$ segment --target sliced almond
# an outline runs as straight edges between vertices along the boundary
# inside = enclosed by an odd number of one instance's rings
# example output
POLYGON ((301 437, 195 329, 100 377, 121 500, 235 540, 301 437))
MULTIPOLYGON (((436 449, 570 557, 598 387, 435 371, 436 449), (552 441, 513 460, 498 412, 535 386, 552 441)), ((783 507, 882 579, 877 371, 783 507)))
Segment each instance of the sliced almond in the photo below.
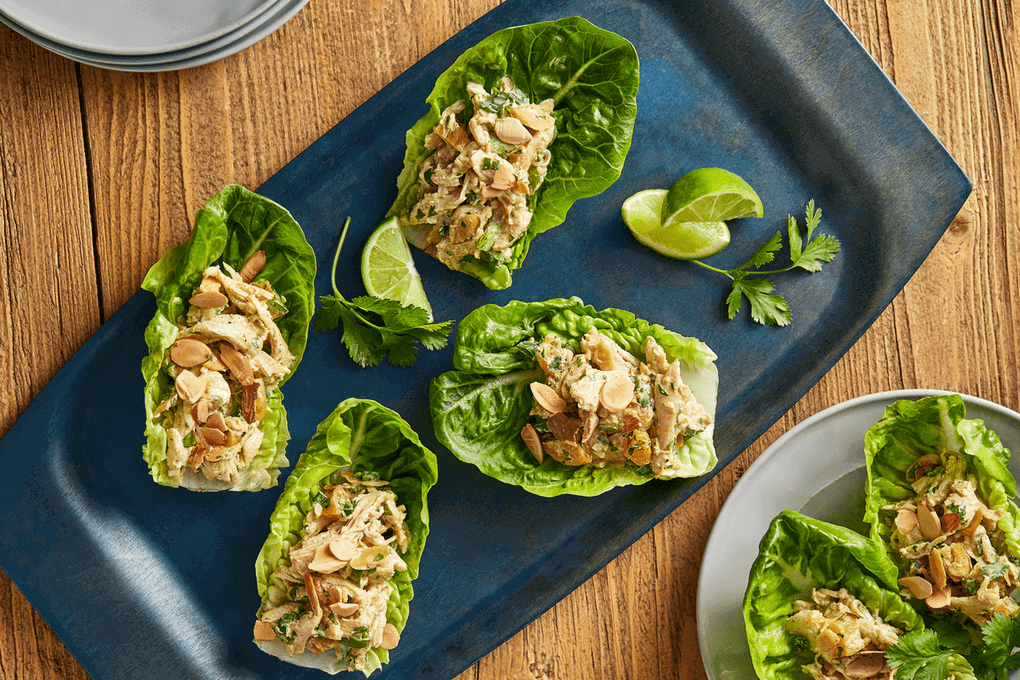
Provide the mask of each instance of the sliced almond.
POLYGON ((183 370, 177 377, 175 383, 176 389, 180 398, 189 404, 194 404, 201 398, 205 391, 206 387, 206 380, 196 375, 188 370, 183 370))
POLYGON ((941 522, 937 514, 928 500, 924 499, 918 505, 917 515, 919 527, 922 535, 926 540, 931 540, 941 535, 942 531, 941 522))
POLYGON ((386 557, 387 551, 384 547, 379 546, 377 547, 372 547, 362 550, 359 555, 350 561, 350 566, 355 569, 362 570, 369 569, 377 565, 375 564, 386 557))
POLYGON ((210 446, 223 446, 227 444, 227 436, 224 431, 211 427, 201 426, 195 429, 210 446))
POLYGON ((203 366, 210 371, 223 372, 227 370, 227 368, 218 357, 214 354, 203 366))
POLYGON ((520 146, 526 144, 532 139, 532 135, 525 127, 520 120, 514 117, 504 117, 496 120, 493 130, 498 138, 505 143, 516 146, 520 146))
POLYGON ((264 250, 260 250, 256 252, 247 260, 238 273, 244 282, 249 283, 261 272, 265 265, 267 257, 264 250))
POLYGON ((968 577, 973 568, 973 564, 965 546, 961 543, 952 543, 950 550, 950 562, 943 560, 946 573, 949 577, 959 580, 968 577))
POLYGON ((346 562, 339 560, 331 553, 329 544, 323 544, 316 549, 312 561, 308 564, 308 568, 313 571, 324 574, 328 573, 332 573, 346 566, 346 562))
POLYGON ((400 636, 398 631, 392 623, 388 623, 383 627, 382 639, 379 646, 388 650, 395 648, 399 642, 400 636))
POLYGON ((577 443, 581 427, 581 420, 577 418, 573 418, 561 413, 557 413, 550 417, 547 422, 555 440, 577 443))
POLYGON ((212 356, 212 350, 202 342, 192 338, 180 338, 174 342, 170 349, 170 358, 177 365, 183 368, 192 368, 200 365, 209 360, 212 356))
POLYGON ((841 642, 841 638, 836 632, 829 628, 825 628, 818 634, 818 641, 819 649, 822 654, 832 655, 841 642))
POLYGON ((211 413, 215 411, 215 406, 209 399, 200 399, 196 404, 193 413, 193 418, 199 423, 205 424, 211 413))
POLYGON ((918 525, 918 518, 915 512, 907 508, 903 508, 898 511, 895 521, 895 524, 899 532, 905 536, 910 534, 918 525))
POLYGON ((207 418, 205 422, 208 427, 214 428, 222 432, 226 432, 228 429, 224 418, 221 412, 217 411, 213 411, 207 418))
POLYGON ((348 541, 342 541, 336 540, 329 543, 329 549, 334 558, 343 562, 348 563, 360 553, 358 547, 348 541))
POLYGON ((270 641, 276 638, 275 630, 271 624, 265 621, 257 620, 254 626, 253 635, 255 640, 262 641, 270 641))
POLYGON ((597 414, 593 413, 589 413, 583 420, 584 423, 581 438, 581 443, 587 443, 592 439, 596 432, 599 421, 597 414))
POLYGON ((525 425, 521 432, 521 435, 529 450, 540 464, 544 461, 544 454, 542 448, 541 441, 538 433, 530 423, 525 425))
POLYGON ((913 464, 908 467, 905 473, 905 477, 907 481, 912 482, 921 477, 941 463, 941 458, 936 454, 927 454, 915 460, 913 464))
POLYGON ((869 678, 876 675, 882 671, 885 666, 885 654, 880 652, 875 654, 863 654, 859 655, 846 666, 843 671, 844 675, 850 678, 869 678))
POLYGON ((618 374, 607 380, 602 387, 600 394, 600 401, 603 406, 612 413, 617 413, 622 411, 630 404, 634 397, 634 384, 628 375, 618 374))
POLYGON ((540 382, 533 382, 530 386, 531 391, 535 399, 542 408, 554 414, 563 412, 566 408, 566 402, 561 395, 549 386, 540 382))
POLYGON ((505 189, 500 189, 487 185, 482 187, 481 192, 482 197, 487 199, 490 198, 494 198, 503 195, 505 189))
POLYGON ((505 190, 509 189, 512 185, 515 179, 516 179, 513 172, 508 164, 500 164, 499 168, 494 172, 491 186, 496 189, 505 190))
POLYGON ((924 600, 926 604, 930 609, 941 609, 949 606, 951 599, 951 586, 946 586, 934 592, 924 600))
POLYGON ((349 603, 338 603, 332 604, 328 607, 335 615, 342 617, 346 617, 354 615, 360 610, 360 606, 357 603, 351 602, 349 603))
POLYGON ((927 580, 920 576, 910 576, 898 579, 897 584, 907 588, 915 598, 922 599, 926 599, 932 594, 933 590, 932 584, 927 580))
POLYGON ((961 522, 960 517, 958 514, 952 512, 948 512, 941 516, 940 522, 942 533, 949 534, 954 533, 960 526, 961 522))
POLYGON ((509 109, 509 113, 528 127, 536 131, 547 129, 555 125, 555 119, 550 115, 537 112, 529 106, 522 106, 509 109))
POLYGON ((214 309, 226 306, 229 302, 228 298, 221 293, 214 291, 207 291, 192 296, 189 301, 191 305, 204 309, 214 309))
POLYGON ((254 382, 254 375, 249 359, 238 351, 234 346, 226 342, 220 343, 220 358, 230 371, 236 380, 246 387, 254 382))
POLYGON ((316 616, 321 616, 322 612, 317 589, 313 580, 311 572, 306 572, 304 579, 305 586, 312 612, 316 616))
POLYGON ((945 569, 940 551, 936 549, 929 552, 929 571, 934 587, 940 590, 946 586, 946 574, 945 569))
POLYGON ((260 422, 266 411, 267 406, 264 388, 260 385, 256 383, 243 386, 242 393, 242 417, 250 424, 260 422))

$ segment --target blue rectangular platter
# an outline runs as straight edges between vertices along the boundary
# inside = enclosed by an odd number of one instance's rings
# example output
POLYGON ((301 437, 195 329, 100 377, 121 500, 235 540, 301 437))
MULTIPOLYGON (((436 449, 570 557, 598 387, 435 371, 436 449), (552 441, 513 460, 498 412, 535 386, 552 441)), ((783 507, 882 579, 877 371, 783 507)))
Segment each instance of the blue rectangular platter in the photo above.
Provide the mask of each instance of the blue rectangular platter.
MULTIPOLYGON (((460 319, 481 304, 577 295, 597 308, 617 307, 708 343, 718 354, 720 381, 716 443, 722 469, 790 408, 869 327, 934 247, 970 192, 970 181, 824 0, 570 0, 559 2, 507 1, 441 46, 341 122, 258 189, 292 211, 319 257, 318 295, 329 293, 329 266, 345 216, 354 220, 337 285, 346 296, 360 295, 359 248, 394 199, 406 132, 425 111, 424 101, 436 78, 464 49, 503 27, 578 14, 631 40, 642 62, 634 140, 621 178, 602 195, 576 203, 563 225, 538 237, 510 289, 496 293, 420 254, 416 259, 438 319, 460 319), (642 189, 668 187, 678 176, 701 166, 725 167, 746 178, 764 200, 765 218, 737 221, 730 247, 711 262, 736 267, 813 198, 824 213, 820 230, 838 236, 843 251, 818 274, 786 274, 776 283, 795 311, 791 326, 776 329, 751 323, 746 308, 731 322, 723 314, 727 279, 691 265, 661 257, 634 242, 619 216, 623 199, 642 189)), ((5 474, 0 481, 0 565, 95 680, 162 677, 217 678, 315 678, 320 672, 292 667, 259 651, 250 641, 258 597, 253 566, 279 492, 200 494, 154 485, 142 460, 144 329, 156 306, 143 291, 129 300, 68 362, 0 442, 5 474)), ((439 456, 440 479, 430 495, 431 527, 407 629, 379 678, 453 678, 578 586, 683 502, 712 476, 616 489, 594 498, 540 498, 494 481, 453 457, 433 436, 427 401, 429 381, 450 367, 452 348, 422 354, 414 368, 357 368, 348 357, 337 332, 312 332, 303 363, 285 391, 292 435, 289 454, 294 463, 320 421, 346 397, 373 398, 401 413, 439 456)))

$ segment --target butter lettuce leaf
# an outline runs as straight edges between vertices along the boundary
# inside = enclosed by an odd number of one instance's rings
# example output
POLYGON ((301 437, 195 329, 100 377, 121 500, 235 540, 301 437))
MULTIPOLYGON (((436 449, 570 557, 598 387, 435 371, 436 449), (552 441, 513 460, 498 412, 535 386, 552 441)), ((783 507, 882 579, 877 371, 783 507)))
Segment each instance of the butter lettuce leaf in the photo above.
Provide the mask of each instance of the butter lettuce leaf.
MULTIPOLYGON (((774 519, 759 545, 759 555, 752 566, 742 606, 748 642, 755 671, 761 680, 809 680, 810 676, 800 667, 814 661, 814 655, 803 643, 803 639, 786 631, 785 622, 794 612, 794 603, 797 599, 810 601, 812 588, 847 589, 886 622, 905 632, 924 629, 924 622, 920 614, 898 595, 897 568, 887 556, 882 545, 844 527, 817 520, 789 510, 781 513, 774 519)), ((952 653, 949 663, 959 680, 973 679, 972 667, 958 654, 952 653)))
MULTIPOLYGON (((374 473, 380 480, 388 481, 400 504, 406 507, 406 523, 410 536, 407 553, 401 553, 408 570, 394 574, 391 583, 395 586, 388 603, 386 619, 402 632, 405 627, 413 594, 412 583, 417 576, 429 529, 427 494, 438 478, 438 465, 434 453, 424 446, 415 432, 397 413, 371 400, 349 399, 343 402, 320 424, 287 480, 270 520, 270 532, 260 551, 255 564, 256 581, 262 604, 257 614, 287 601, 287 587, 273 578, 274 571, 286 560, 291 548, 300 541, 305 518, 322 486, 343 481, 339 472, 350 470, 357 474, 374 473)), ((334 673, 345 669, 334 653, 315 654, 310 652, 289 656, 282 642, 275 640, 270 642, 256 641, 261 649, 288 662, 334 673)), ((387 649, 372 648, 365 676, 389 661, 387 649)))
MULTIPOLYGON (((430 385, 430 406, 436 437, 459 459, 477 466, 484 474, 541 496, 573 495, 594 496, 617 486, 642 484, 653 478, 650 468, 629 463, 623 467, 568 467, 548 457, 540 465, 519 436, 533 406, 529 384, 543 376, 532 351, 535 344, 548 334, 556 335, 575 350, 592 325, 636 356, 643 357, 643 342, 649 334, 661 345, 669 359, 681 360, 681 377, 714 420, 718 383, 715 354, 702 342, 650 324, 627 311, 616 309, 598 311, 575 298, 529 303, 514 301, 503 307, 488 304, 473 311, 460 321, 453 360, 454 370, 438 376, 430 385)), ((703 474, 715 467, 717 459, 712 438, 714 424, 687 440, 681 449, 686 464, 671 473, 675 477, 691 477, 703 474)))
MULTIPOLYGON (((188 300, 206 268, 223 261, 238 270, 255 251, 264 250, 268 260, 255 281, 267 280, 284 299, 288 312, 276 321, 295 361, 281 385, 295 372, 304 353, 314 306, 315 255, 298 224, 284 207, 239 185, 229 185, 208 201, 204 209, 198 211, 190 237, 186 242, 170 249, 148 270, 141 287, 155 295, 157 311, 144 332, 149 354, 142 361, 146 415, 144 458, 155 481, 166 486, 177 486, 177 482, 168 475, 166 459, 166 431, 153 417, 154 410, 173 393, 175 383, 164 369, 166 351, 178 337, 175 322, 185 313, 188 300)), ((277 389, 268 396, 267 412, 260 426, 265 435, 259 453, 234 487, 187 471, 184 485, 197 490, 257 490, 275 485, 280 468, 287 466, 286 447, 289 435, 281 390, 277 389)))
MULTIPOLYGON (((557 136, 550 148, 552 158, 545 181, 529 202, 534 214, 527 232, 512 246, 507 260, 465 258, 458 270, 477 278, 491 289, 504 289, 511 285, 511 272, 521 266, 533 237, 563 222, 568 210, 576 200, 601 193, 619 177, 631 142, 636 113, 636 97, 639 81, 639 60, 632 43, 577 16, 509 28, 494 33, 463 53, 438 79, 426 101, 430 110, 407 132, 404 165, 397 182, 398 194, 386 217, 406 213, 416 201, 419 171, 430 151, 424 147, 424 140, 437 124, 443 111, 459 99, 467 99, 467 82, 478 82, 491 92, 502 77, 509 76, 534 104, 550 98, 555 101, 557 136)), ((410 243, 422 248, 422 232, 415 227, 403 227, 410 243)))

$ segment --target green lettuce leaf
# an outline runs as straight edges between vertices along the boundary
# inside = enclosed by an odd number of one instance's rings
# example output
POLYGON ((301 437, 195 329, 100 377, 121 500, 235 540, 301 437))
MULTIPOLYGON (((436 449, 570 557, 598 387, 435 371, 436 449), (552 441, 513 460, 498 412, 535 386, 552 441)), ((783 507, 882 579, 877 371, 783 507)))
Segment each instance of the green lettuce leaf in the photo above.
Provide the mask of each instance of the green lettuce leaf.
MULTIPOLYGON (((144 332, 149 353, 142 361, 142 373, 145 380, 146 438, 143 455, 154 481, 167 486, 179 485, 168 475, 166 459, 166 431, 153 417, 154 410, 175 390, 173 381, 165 369, 165 351, 175 342, 178 332, 174 322, 186 312, 186 303, 207 267, 224 261, 238 270, 255 251, 264 250, 267 257, 266 265, 256 279, 268 281, 285 300, 288 312, 276 322, 295 359, 290 374, 281 381, 281 385, 295 372, 304 352, 314 307, 315 255, 299 225, 283 207, 238 185, 229 185, 210 200, 196 215, 195 224, 188 241, 170 249, 149 269, 141 288, 154 293, 158 310, 144 332)), ((261 424, 265 436, 260 450, 234 487, 187 472, 184 485, 197 490, 257 490, 275 485, 280 469, 288 464, 285 451, 289 435, 281 391, 277 389, 267 397, 267 412, 261 424)))
MULTIPOLYGON (((503 261, 471 259, 461 264, 459 270, 481 280, 490 289, 504 289, 511 285, 511 271, 521 266, 533 237, 563 222, 570 206, 579 199, 600 194, 619 177, 630 145, 636 114, 636 97, 639 81, 639 64, 636 50, 628 41, 577 16, 509 28, 494 33, 461 55, 438 79, 426 101, 431 109, 408 131, 404 167, 398 179, 398 195, 386 217, 405 213, 415 203, 420 165, 431 152, 424 147, 424 140, 437 124, 443 111, 459 99, 466 99, 467 82, 482 83, 489 92, 503 76, 509 76, 534 104, 549 98, 555 101, 557 137, 550 147, 552 158, 544 183, 532 198, 533 218, 526 233, 512 246, 509 258, 503 261)), ((405 226, 407 240, 420 247, 422 233, 405 226)))
POLYGON ((1003 511, 1004 515, 996 525, 1002 533, 1007 551, 1013 558, 1020 558, 1020 508, 1011 500, 1016 494, 1016 483, 1007 466, 1010 455, 995 432, 987 429, 982 421, 965 419, 965 405, 960 395, 924 397, 916 401, 901 400, 887 407, 882 418, 865 435, 865 453, 868 472, 864 521, 870 525, 872 538, 886 546, 901 572, 906 573, 907 564, 891 544, 893 512, 881 508, 915 496, 914 491, 905 478, 906 471, 918 458, 945 450, 961 453, 966 463, 966 473, 975 475, 978 485, 978 494, 990 508, 1003 511))
MULTIPOLYGON (((312 507, 314 498, 323 485, 342 481, 339 473, 346 469, 359 473, 372 472, 381 480, 389 482, 400 503, 406 507, 406 521, 410 534, 408 552, 401 555, 407 565, 406 571, 396 573, 391 581, 395 587, 388 604, 387 620, 402 632, 405 626, 413 593, 412 582, 417 576, 429 529, 427 494, 438 478, 438 467, 435 455, 421 443, 419 437, 397 413, 371 400, 349 399, 343 402, 320 424, 287 480, 270 520, 270 532, 256 560, 255 569, 259 595, 262 601, 258 614, 288 601, 286 587, 271 576, 300 539, 305 517, 312 507)), ((317 655, 310 652, 289 656, 283 644, 277 640, 257 643, 263 650, 289 662, 334 673, 344 669, 335 655, 328 652, 317 655)), ((389 660, 388 650, 372 648, 366 676, 389 660)))
MULTIPOLYGON (((794 612, 794 602, 799 599, 810 601, 812 588, 847 589, 886 622, 906 632, 925 628, 922 617, 899 596, 896 581, 898 572, 881 545, 846 528, 811 518, 790 510, 779 513, 760 542, 759 555, 752 566, 742 606, 748 642, 755 671, 761 680, 809 680, 810 676, 800 667, 813 661, 813 653, 802 644, 803 639, 786 632, 785 622, 794 612)), ((952 654, 952 667, 958 671, 957 680, 974 679, 969 664, 957 654, 952 654)))
MULTIPOLYGON (((473 311, 460 322, 453 360, 455 370, 436 377, 430 387, 430 406, 436 437, 460 460, 476 465, 484 474, 542 496, 573 495, 594 496, 617 486, 642 484, 653 478, 648 466, 637 467, 630 463, 620 468, 569 467, 549 458, 539 465, 519 435, 533 405, 529 384, 543 375, 534 357, 533 346, 549 333, 559 336, 566 346, 577 348, 582 337, 592 325, 639 358, 643 356, 643 340, 651 334, 671 359, 681 360, 681 375, 699 402, 714 419, 718 382, 715 355, 702 341, 682 336, 637 318, 632 313, 617 309, 596 310, 576 298, 530 303, 514 301, 505 306, 486 305, 473 311)), ((717 461, 710 427, 685 441, 682 451, 687 464, 670 476, 696 477, 713 468, 717 461)))

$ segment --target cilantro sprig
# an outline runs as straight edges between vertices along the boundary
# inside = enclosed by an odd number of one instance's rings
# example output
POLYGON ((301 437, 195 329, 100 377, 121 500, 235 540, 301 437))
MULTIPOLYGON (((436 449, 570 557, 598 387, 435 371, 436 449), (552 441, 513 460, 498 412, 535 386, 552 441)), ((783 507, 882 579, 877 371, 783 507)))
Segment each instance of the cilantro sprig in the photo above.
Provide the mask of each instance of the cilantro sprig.
POLYGON ((390 364, 398 366, 412 366, 417 358, 419 341, 427 350, 439 349, 447 345, 447 337, 452 329, 452 321, 430 322, 428 311, 413 305, 403 305, 398 301, 366 295, 347 301, 337 289, 335 278, 340 254, 351 221, 348 217, 344 225, 331 269, 331 284, 334 295, 320 296, 320 307, 315 323, 316 331, 330 331, 343 323, 342 341, 354 361, 363 367, 379 365, 385 356, 390 364))
POLYGON ((749 301, 751 318, 762 325, 785 326, 792 321, 792 312, 786 300, 775 291, 775 284, 767 277, 796 269, 814 272, 820 271, 823 263, 831 261, 840 249, 840 243, 833 235, 823 234, 813 237, 814 231, 820 222, 821 210, 815 208, 813 198, 806 206, 806 235, 803 239, 797 220, 788 215, 789 265, 780 268, 768 270, 759 269, 772 262, 783 245, 782 232, 777 231, 773 237, 759 247, 746 263, 734 269, 719 269, 699 260, 692 260, 695 264, 728 277, 733 282, 726 298, 728 318, 733 319, 742 307, 744 297, 749 301))
POLYGON ((981 628, 982 642, 975 655, 968 658, 974 663, 978 678, 990 680, 1008 680, 1008 671, 1020 667, 1020 618, 1011 618, 998 612, 981 628))
POLYGON ((928 628, 910 632, 900 637, 898 641, 885 652, 886 662, 889 667, 896 669, 895 680, 944 680, 950 676, 949 666, 951 661, 959 658, 958 652, 945 646, 946 641, 934 630, 928 628))

